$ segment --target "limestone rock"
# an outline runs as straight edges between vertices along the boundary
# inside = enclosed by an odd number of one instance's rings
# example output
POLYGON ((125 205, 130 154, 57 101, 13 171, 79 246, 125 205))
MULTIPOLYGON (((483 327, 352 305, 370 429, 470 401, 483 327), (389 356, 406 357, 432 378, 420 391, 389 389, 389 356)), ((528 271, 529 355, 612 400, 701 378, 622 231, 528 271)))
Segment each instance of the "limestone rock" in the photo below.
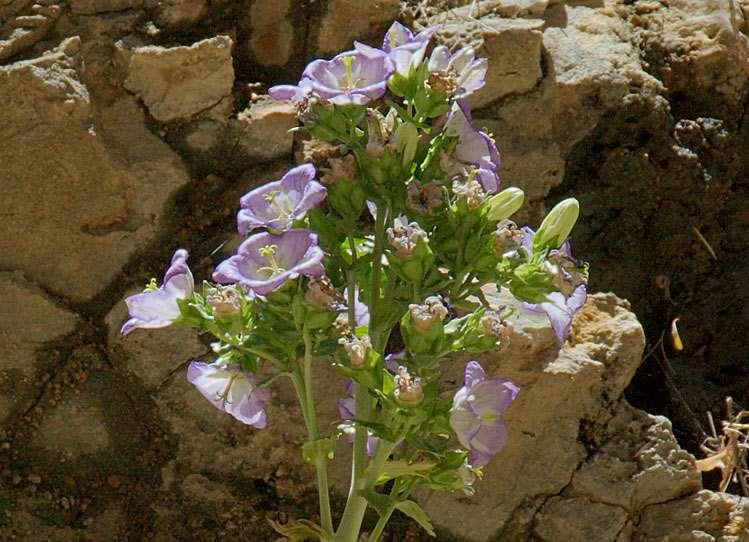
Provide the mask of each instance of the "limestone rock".
POLYGON ((172 193, 190 180, 178 156, 146 128, 142 112, 133 101, 124 98, 92 108, 88 90, 80 80, 79 38, 69 38, 56 49, 38 58, 0 67, 0 94, 8 97, 8 104, 0 113, 0 139, 5 142, 0 148, 0 183, 4 187, 2 199, 4 211, 14 218, 5 222, 5 232, 0 238, 0 268, 21 270, 31 280, 54 292, 78 301, 89 300, 112 279, 139 246, 152 236, 160 220, 163 206, 172 193))
POLYGON ((0 353, 0 415, 0 421, 6 418, 12 408, 19 400, 28 396, 33 387, 38 351, 44 344, 62 337, 72 332, 80 322, 77 315, 57 305, 40 290, 24 281, 20 274, 0 273, 0 353))
POLYGON ((665 5, 654 3, 636 7, 631 20, 641 36, 645 57, 668 88, 669 93, 688 92, 699 95, 704 99, 710 94, 719 93, 735 108, 742 98, 745 86, 749 77, 749 40, 745 16, 740 4, 735 0, 675 0, 665 5))
POLYGON ((398 0, 373 0, 369 2, 361 2, 357 0, 330 0, 319 24, 315 48, 315 54, 319 56, 328 56, 351 48, 354 40, 374 39, 379 43, 387 27, 397 18, 400 7, 398 0))
POLYGON ((9 2, 0 7, 0 60, 5 60, 19 53, 43 39, 48 33, 62 12, 61 6, 55 2, 44 2, 44 5, 35 3, 29 7, 27 2, 9 2), (2 17, 4 8, 9 11, 5 12, 16 16, 5 25, 2 17))
POLYGON ((71 0, 71 8, 74 13, 90 15, 97 13, 102 13, 120 11, 140 8, 144 5, 144 0, 71 0))
POLYGON ((265 67, 274 66, 282 66, 290 62, 294 44, 294 28, 290 19, 292 4, 292 0, 278 0, 271 2, 257 0, 252 3, 249 12, 249 19, 248 23, 250 34, 247 45, 255 61, 260 65, 265 67))
POLYGON ((611 505, 594 502, 584 498, 565 499, 560 497, 553 497, 545 504, 536 517, 535 533, 539 540, 551 542, 559 540, 573 541, 594 540, 598 542, 618 542, 619 534, 626 525, 628 518, 626 511, 611 505))
POLYGON ((154 14, 154 22, 160 27, 169 31, 182 30, 191 27, 207 14, 208 10, 208 4, 207 0, 160 0, 156 6, 154 14))
MULTIPOLYGON (((143 383, 147 389, 153 390, 165 381, 173 372, 177 371, 182 374, 187 363, 193 360, 204 358, 209 349, 199 340, 194 330, 186 327, 176 326, 160 329, 139 329, 124 337, 119 332, 121 326, 127 318, 127 310, 124 299, 115 304, 105 320, 108 327, 108 346, 115 362, 135 378, 143 383)), ((136 293, 136 289, 129 293, 136 293)))
POLYGON ((188 118, 214 106, 230 95, 234 79, 234 71, 232 61, 232 40, 227 36, 217 36, 191 45, 167 48, 155 46, 139 47, 132 51, 125 87, 142 99, 152 116, 163 123, 183 118, 188 118))
POLYGON ((644 511, 634 537, 634 542, 675 542, 710 541, 740 542, 749 539, 749 500, 732 495, 704 490, 685 498, 651 506, 644 511))
MULTIPOLYGON (((506 414, 509 436, 505 447, 484 470, 486 475, 476 486, 476 494, 470 498, 461 498, 445 493, 425 493, 421 495, 422 503, 437 525, 449 530, 461 524, 460 534, 468 540, 482 542, 490 539, 520 509, 535 498, 557 494, 564 489, 587 454, 577 435, 582 422, 596 418, 609 400, 619 398, 640 361, 644 345, 642 329, 626 303, 610 294, 592 295, 576 320, 570 342, 560 349, 552 335, 545 316, 522 310, 510 320, 512 331, 508 350, 479 357, 488 373, 508 378, 520 387, 521 392, 506 414), (493 521, 464 523, 459 520, 466 517, 491 517, 493 521)), ((454 363, 445 378, 454 382, 461 382, 463 363, 454 363)), ((490 294, 492 303, 505 306, 511 299, 501 294, 490 294)))
POLYGON ((297 116, 295 106, 289 102, 269 99, 262 99, 252 104, 237 116, 238 132, 238 141, 237 150, 246 153, 249 157, 260 161, 277 159, 282 157, 291 155, 294 136, 289 130, 297 126, 297 116))

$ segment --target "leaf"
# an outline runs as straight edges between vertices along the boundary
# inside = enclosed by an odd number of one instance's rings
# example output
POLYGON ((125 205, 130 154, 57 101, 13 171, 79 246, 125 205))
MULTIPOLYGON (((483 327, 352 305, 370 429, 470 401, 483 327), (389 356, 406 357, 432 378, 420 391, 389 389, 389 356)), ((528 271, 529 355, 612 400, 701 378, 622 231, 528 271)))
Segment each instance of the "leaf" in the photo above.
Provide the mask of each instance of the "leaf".
POLYGON ((318 541, 327 540, 323 537, 321 528, 314 523, 308 520, 301 520, 283 525, 269 519, 267 521, 275 531, 289 539, 293 542, 318 541))
POLYGON ((360 495, 365 498, 370 505, 377 511, 378 515, 383 516, 388 514, 396 504, 395 503, 395 499, 387 495, 375 492, 370 490, 360 491, 360 495))
POLYGON ((416 502, 409 500, 400 501, 396 504, 395 508, 399 510, 406 515, 415 521, 432 537, 436 537, 433 526, 430 519, 426 513, 416 502))

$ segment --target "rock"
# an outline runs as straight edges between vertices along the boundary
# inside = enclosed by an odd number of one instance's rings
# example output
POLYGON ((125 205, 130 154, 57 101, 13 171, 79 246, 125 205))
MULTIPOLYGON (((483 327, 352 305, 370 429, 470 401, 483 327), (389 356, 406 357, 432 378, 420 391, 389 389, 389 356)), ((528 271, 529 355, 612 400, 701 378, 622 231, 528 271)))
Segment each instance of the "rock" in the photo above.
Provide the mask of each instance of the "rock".
MULTIPOLYGON (((545 21, 537 19, 506 19, 490 14, 478 20, 460 20, 441 24, 438 39, 456 48, 469 42, 476 50, 478 56, 487 57, 490 68, 487 73, 485 85, 469 98, 473 108, 478 108, 487 105, 507 95, 526 92, 533 89, 542 76, 541 63, 542 30, 545 21)), ((437 20, 433 20, 431 24, 437 24, 437 20)))
POLYGON ((260 65, 265 67, 274 66, 283 66, 289 62, 292 55, 294 43, 294 28, 290 19, 292 4, 292 0, 278 0, 271 2, 255 0, 252 4, 249 11, 249 19, 248 23, 250 35, 247 45, 252 54, 254 60, 260 65))
POLYGON ((143 7, 144 0, 71 0, 71 8, 73 13, 89 15, 93 14, 120 11, 131 9, 137 9, 143 7))
POLYGON ((4 420, 18 402, 24 398, 28 402, 35 383, 36 365, 38 352, 45 344, 58 339, 74 331, 80 321, 77 315, 57 305, 40 290, 26 282, 19 273, 0 273, 0 353, 0 421, 4 420))
MULTIPOLYGON (((577 435, 584 420, 596 419, 608 403, 619 398, 639 364, 644 346, 642 329, 626 303, 611 294, 598 294, 591 297, 574 324, 570 343, 561 348, 556 344, 545 316, 522 310, 510 320, 512 328, 508 350, 478 357, 489 374, 496 374, 515 382, 522 391, 505 416, 509 433, 506 446, 484 470, 485 476, 476 486, 476 494, 467 500, 445 493, 421 493, 420 500, 437 525, 448 530, 461 524, 460 535, 470 541, 483 542, 491 539, 514 515, 536 499, 556 495, 565 489, 588 453, 577 435), (459 520, 466 517, 492 517, 492 522, 475 521, 467 525, 459 520)), ((463 363, 454 363, 444 379, 454 382, 462 381, 463 363)), ((508 296, 489 292, 491 302, 504 306, 511 302, 508 296)))
POLYGON ((363 3, 357 0, 330 0, 317 29, 315 49, 315 54, 319 56, 332 55, 351 48, 354 40, 362 41, 369 37, 379 44, 386 29, 398 15, 400 7, 398 0, 375 0, 363 3))
POLYGON ((634 537, 633 542, 681 542, 721 540, 727 542, 740 542, 749 538, 749 525, 746 520, 749 516, 749 499, 705 490, 685 498, 647 507, 643 512, 634 537))
MULTIPOLYGON (((108 327, 108 345, 114 362, 143 384, 149 391, 157 388, 176 370, 181 376, 187 363, 193 360, 205 358, 209 348, 201 342, 193 329, 176 325, 161 329, 139 329, 124 337, 120 333, 120 329, 127 317, 127 308, 123 299, 115 304, 105 320, 108 327)), ((134 289, 130 294, 137 293, 134 289)))
POLYGON ((193 116, 216 105, 231 94, 234 77, 231 51, 233 41, 227 36, 218 36, 186 46, 167 48, 156 46, 139 47, 133 50, 130 59, 125 87, 141 98, 154 118, 162 122, 168 122, 193 116))
POLYGON ((448 16, 462 19, 471 18, 478 19, 489 14, 496 14, 506 18, 528 17, 535 18, 542 16, 550 2, 549 0, 483 0, 476 3, 472 2, 464 6, 453 9, 448 14, 448 16))
POLYGON ((254 160, 263 161, 273 160, 291 155, 294 136, 289 130, 297 126, 297 116, 296 107, 289 102, 272 100, 267 98, 255 102, 237 116, 238 138, 237 150, 245 153, 254 160))
POLYGON ((0 236, 0 267, 23 271, 28 278, 53 292, 80 302, 91 298, 108 284, 139 246, 151 238, 161 219, 163 206, 174 191, 190 180, 178 156, 146 128, 142 112, 133 101, 126 98, 100 103, 92 109, 88 90, 80 79, 79 38, 69 38, 56 49, 38 58, 0 67, 0 94, 9 97, 8 107, 0 111, 0 160, 4 165, 0 173, 0 184, 4 185, 3 210, 14 219, 6 221, 4 235, 0 236))
MULTIPOLYGON (((62 12, 61 6, 52 1, 41 4, 35 3, 29 7, 27 2, 16 3, 8 2, 10 8, 6 14, 16 16, 7 24, 2 24, 0 31, 0 60, 4 60, 16 55, 40 41, 46 36, 62 12)), ((0 23, 3 23, 3 8, 0 6, 0 23)))
POLYGON ((707 105, 710 100, 714 101, 714 94, 721 95, 730 107, 739 107, 749 75, 749 40, 745 15, 737 1, 707 0, 676 0, 665 6, 655 3, 635 7, 631 20, 641 39, 645 57, 668 89, 669 94, 688 93, 707 105))
POLYGON ((187 29, 195 24, 207 14, 208 10, 208 4, 207 0, 160 0, 156 6, 154 14, 154 21, 159 27, 169 31, 174 31, 187 29))
POLYGON ((538 513, 535 519, 536 523, 534 532, 539 540, 551 542, 560 540, 573 541, 594 540, 598 542, 618 542, 620 533, 627 523, 628 517, 626 512, 618 507, 591 501, 584 498, 565 499, 560 497, 552 497, 542 508, 538 513))

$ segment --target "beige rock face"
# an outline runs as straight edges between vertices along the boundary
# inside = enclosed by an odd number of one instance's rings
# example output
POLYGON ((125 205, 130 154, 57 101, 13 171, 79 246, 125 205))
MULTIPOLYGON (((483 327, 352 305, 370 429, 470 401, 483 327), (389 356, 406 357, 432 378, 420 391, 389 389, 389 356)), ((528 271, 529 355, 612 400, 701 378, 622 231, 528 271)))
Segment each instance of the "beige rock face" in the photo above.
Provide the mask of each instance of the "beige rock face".
POLYGON ((208 12, 208 4, 207 0, 163 0, 158 2, 155 15, 155 20, 156 24, 168 30, 178 30, 187 28, 193 25, 203 17, 208 12))
POLYGON ((675 542, 710 541, 740 542, 749 538, 749 526, 746 521, 749 514, 749 499, 707 491, 700 491, 694 495, 662 504, 655 505, 645 509, 633 540, 637 542, 675 542))
POLYGON ((71 7, 73 12, 79 14, 86 14, 88 15, 98 13, 113 12, 142 7, 144 3, 143 0, 71 0, 71 7))
POLYGON ((0 267, 22 270, 28 278, 60 294, 77 301, 89 299, 110 281, 140 244, 150 238, 158 224, 164 203, 173 192, 188 181, 188 177, 175 153, 146 129, 142 113, 133 102, 124 99, 92 108, 88 91, 80 79, 79 39, 71 37, 54 50, 32 61, 23 61, 0 67, 0 92, 10 100, 0 113, 0 136, 5 143, 0 148, 0 183, 3 187, 3 208, 13 219, 6 222, 4 234, 0 238, 0 267))
POLYGON ((232 40, 227 36, 218 36, 195 43, 187 48, 183 46, 168 48, 153 46, 139 47, 133 50, 130 59, 125 87, 142 99, 152 116, 163 123, 192 116, 216 105, 230 94, 234 79, 234 71, 232 61, 232 40))
POLYGON ((30 400, 30 393, 33 388, 38 351, 47 343, 60 338, 72 332, 80 322, 77 315, 55 304, 42 291, 26 282, 20 274, 0 273, 0 398, 0 420, 5 419, 15 404, 24 399, 30 400))
POLYGON ((361 40, 367 38, 380 39, 385 30, 398 15, 401 4, 396 0, 373 0, 369 2, 361 2, 357 0, 330 0, 316 30, 315 54, 322 56, 332 55, 352 47, 353 40, 361 40))
POLYGON ((289 102, 264 99, 251 105, 237 116, 238 137, 238 150, 257 160, 271 160, 291 155, 294 136, 289 130, 297 126, 297 116, 295 106, 289 102))

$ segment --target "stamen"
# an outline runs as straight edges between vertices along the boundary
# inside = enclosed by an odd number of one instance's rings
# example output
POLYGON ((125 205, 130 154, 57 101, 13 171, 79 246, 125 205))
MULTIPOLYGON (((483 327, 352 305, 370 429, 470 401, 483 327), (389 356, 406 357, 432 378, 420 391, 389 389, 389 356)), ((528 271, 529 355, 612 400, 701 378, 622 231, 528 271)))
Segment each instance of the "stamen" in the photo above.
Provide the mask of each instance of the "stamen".
POLYGON ((223 392, 217 394, 218 399, 222 400, 223 405, 231 404, 228 398, 229 393, 234 381, 239 377, 239 374, 233 374, 230 378, 228 383, 223 392))

